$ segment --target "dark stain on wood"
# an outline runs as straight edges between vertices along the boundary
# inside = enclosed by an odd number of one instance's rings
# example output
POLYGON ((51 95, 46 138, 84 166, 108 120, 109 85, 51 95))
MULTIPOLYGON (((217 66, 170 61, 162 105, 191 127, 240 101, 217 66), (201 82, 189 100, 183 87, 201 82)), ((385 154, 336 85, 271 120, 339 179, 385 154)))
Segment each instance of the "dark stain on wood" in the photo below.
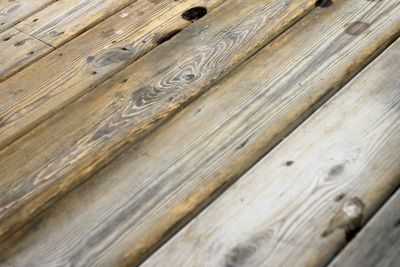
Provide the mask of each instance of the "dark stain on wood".
POLYGON ((328 174, 331 178, 333 176, 337 176, 341 174, 342 174, 345 168, 343 164, 339 164, 334 166, 329 170, 328 174))
POLYGON ((332 6, 333 4, 332 0, 317 0, 315 4, 317 7, 326 8, 332 6))
POLYGON ((346 28, 345 33, 346 33, 350 35, 355 36, 359 35, 363 32, 368 28, 369 28, 370 24, 367 23, 362 21, 357 21, 352 23, 346 28))
POLYGON ((182 14, 182 18, 184 19, 192 22, 201 18, 205 16, 207 13, 208 12, 206 8, 204 7, 194 7, 192 8, 187 10, 182 14))
POLYGON ((288 166, 289 167, 293 165, 294 163, 294 161, 290 160, 285 162, 285 166, 288 166))
POLYGON ((155 43, 158 45, 159 45, 171 39, 172 38, 177 34, 183 30, 181 29, 177 29, 175 30, 174 30, 168 33, 163 36, 159 37, 156 37, 156 39, 155 43))
POLYGON ((326 237, 330 235, 338 229, 342 229, 344 232, 346 241, 349 242, 358 232, 363 225, 365 205, 361 199, 357 197, 353 197, 347 201, 343 204, 341 209, 333 216, 329 223, 329 225, 325 231, 321 235, 321 237, 326 237))
POLYGON ((340 194, 336 196, 334 200, 335 202, 339 202, 345 198, 346 196, 346 194, 344 193, 340 193, 340 194))

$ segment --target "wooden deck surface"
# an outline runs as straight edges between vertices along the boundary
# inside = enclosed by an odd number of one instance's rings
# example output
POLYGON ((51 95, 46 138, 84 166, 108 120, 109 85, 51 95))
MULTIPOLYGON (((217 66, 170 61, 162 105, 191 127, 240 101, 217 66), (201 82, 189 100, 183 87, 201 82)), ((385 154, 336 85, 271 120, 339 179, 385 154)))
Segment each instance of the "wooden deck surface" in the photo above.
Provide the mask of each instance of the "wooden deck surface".
POLYGON ((324 266, 399 267, 400 261, 400 0, 394 0, 101 0, 0 0, 0 267, 92 266, 195 267, 324 266))

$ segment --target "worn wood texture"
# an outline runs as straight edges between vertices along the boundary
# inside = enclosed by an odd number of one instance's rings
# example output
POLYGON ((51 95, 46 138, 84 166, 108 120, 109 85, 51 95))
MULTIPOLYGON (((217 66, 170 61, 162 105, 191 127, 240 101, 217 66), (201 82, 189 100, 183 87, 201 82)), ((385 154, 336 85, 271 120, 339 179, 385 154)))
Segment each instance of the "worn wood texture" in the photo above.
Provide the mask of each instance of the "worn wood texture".
MULTIPOLYGON (((20 231, 4 244, 5 249, 0 258, 6 259, 2 265, 13 264, 21 266, 53 266, 57 263, 73 263, 77 265, 113 266, 140 262, 183 219, 197 209, 211 194, 243 173, 281 139, 306 116, 320 98, 335 91, 399 34, 400 16, 398 3, 394 1, 366 4, 358 1, 338 1, 328 9, 318 9, 268 46, 200 99, 180 112, 174 119, 158 129, 142 142, 134 146, 83 185, 64 198, 29 227, 20 231), (354 35, 348 33, 348 26, 360 19, 370 24, 368 30, 354 35)), ((63 136, 66 128, 52 129, 54 136, 49 138, 49 144, 63 136)), ((38 147, 46 147, 47 143, 41 143, 38 147)), ((79 128, 80 122, 74 124, 79 128)))
POLYGON ((16 25, 15 27, 23 32, 32 36, 54 47, 58 47, 68 41, 72 39, 79 34, 122 9, 137 0, 64 0, 62 1, 58 1, 16 25))
POLYGON ((400 159, 398 155, 400 148, 400 82, 397 71, 400 67, 400 39, 364 71, 343 88, 341 92, 319 110, 261 161, 148 260, 142 267, 169 266, 222 266, 226 267, 235 266, 257 267, 266 266, 294 266, 299 267, 324 266, 356 233, 363 223, 390 195, 400 184, 400 159))
POLYGON ((83 94, 125 67, 191 23, 181 18, 181 14, 186 10, 199 5, 205 7, 211 11, 226 0, 191 0, 183 2, 177 2, 168 0, 156 1, 139 0, 117 14, 37 62, 21 72, 0 84, 0 150, 27 131, 70 103, 83 94))
POLYGON ((0 0, 0 32, 4 31, 8 29, 20 21, 24 19, 32 14, 58 0, 0 0))
POLYGON ((362 230, 358 235, 334 260, 328 267, 395 267, 400 266, 400 191, 397 191, 391 198, 378 212, 366 226, 362 230))
POLYGON ((13 28, 11 28, 0 34, 0 82, 4 80, 8 77, 17 72, 25 67, 30 63, 40 58, 54 49, 52 47, 40 41, 13 28))
MULTIPOLYGON (((140 138, 197 95, 205 90, 214 82, 250 56, 258 49, 288 27, 291 23, 314 7, 314 1, 309 0, 284 2, 276 0, 272 1, 256 0, 249 2, 235 0, 188 27, 173 39, 148 54, 123 71, 83 97, 4 149, 0 153, 0 187, 3 192, 0 196, 0 237, 19 226, 37 213, 43 206, 82 181, 112 159, 129 142, 140 138)), ((77 93, 71 90, 61 91, 57 87, 57 92, 51 91, 31 106, 21 110, 18 114, 21 124, 45 110, 59 105, 65 98, 77 93)), ((117 53, 126 53, 118 48, 117 53)), ((42 92, 35 91, 36 96, 42 92)))

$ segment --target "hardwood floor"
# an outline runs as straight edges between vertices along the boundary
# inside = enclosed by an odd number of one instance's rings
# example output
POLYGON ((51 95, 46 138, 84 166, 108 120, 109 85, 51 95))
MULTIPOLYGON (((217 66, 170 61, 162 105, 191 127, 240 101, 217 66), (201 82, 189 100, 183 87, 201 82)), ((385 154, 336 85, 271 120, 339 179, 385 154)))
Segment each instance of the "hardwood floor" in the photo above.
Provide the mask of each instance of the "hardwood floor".
POLYGON ((400 213, 396 206, 400 181, 400 38, 400 2, 396 0, 369 1, 365 0, 185 0, 98 0, 22 1, 0 0, 0 266, 183 266, 187 267, 292 266, 399 266, 398 222, 400 213))

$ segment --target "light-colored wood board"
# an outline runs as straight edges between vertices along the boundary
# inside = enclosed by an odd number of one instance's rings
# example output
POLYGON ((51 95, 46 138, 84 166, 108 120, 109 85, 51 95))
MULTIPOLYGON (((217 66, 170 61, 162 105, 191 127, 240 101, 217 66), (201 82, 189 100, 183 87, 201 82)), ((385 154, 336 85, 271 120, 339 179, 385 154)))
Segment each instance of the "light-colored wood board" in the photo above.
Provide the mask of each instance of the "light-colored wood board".
MULTIPOLYGON (((156 130, 78 188, 65 197, 30 226, 20 231, 4 244, 5 249, 0 258, 6 259, 3 265, 9 264, 39 266, 53 266, 55 262, 75 262, 79 266, 89 262, 98 266, 110 266, 140 262, 180 221, 188 216, 214 192, 243 173, 291 130, 300 121, 305 118, 316 102, 324 95, 336 90, 394 37, 398 35, 399 20, 397 16, 399 7, 390 2, 364 4, 364 1, 339 1, 328 9, 318 9, 268 46, 225 80, 214 87, 197 101, 185 108, 169 122, 156 130), (369 30, 354 36, 344 32, 352 22, 360 18, 371 24, 369 30)), ((59 129, 50 140, 50 144, 65 130, 59 129)))
POLYGON ((76 36, 129 5, 138 0, 64 0, 62 1, 58 1, 36 13, 18 24, 15 27, 23 32, 32 36, 54 47, 58 47, 72 39, 76 36))
POLYGON ((143 267, 168 266, 190 266, 194 267, 207 266, 244 266, 248 267, 277 266, 294 266, 301 267, 324 266, 362 226, 365 219, 370 217, 400 184, 400 159, 398 155, 400 148, 400 82, 397 71, 400 67, 400 39, 359 75, 341 90, 338 95, 321 108, 248 172, 142 265, 143 267))
MULTIPOLYGON (((246 1, 235 0, 189 26, 174 38, 155 49, 123 71, 89 93, 1 151, 0 156, 0 188, 5 192, 0 195, 0 237, 5 235, 31 218, 44 206, 84 180, 115 157, 128 143, 139 139, 188 102, 207 89, 211 84, 225 75, 233 68, 245 60, 266 43, 273 39, 306 12, 314 8, 314 0, 281 2, 277 0, 271 1, 258 0, 246 1), (16 169, 21 160, 27 163, 16 169)), ((36 108, 25 108, 19 121, 23 124, 27 119, 37 115, 49 108, 53 108, 75 93, 70 87, 67 92, 57 89, 58 96, 54 90, 46 93, 38 103, 33 103, 36 108)), ((33 91, 38 94, 44 93, 33 91)))
POLYGON ((205 6, 210 12, 226 0, 193 0, 182 2, 177 2, 168 0, 156 1, 139 0, 117 14, 38 61, 34 64, 0 84, 0 150, 27 131, 75 100, 80 96, 142 56, 165 40, 191 23, 181 17, 182 13, 195 6, 205 6))
POLYGON ((395 267, 400 266, 400 191, 397 191, 360 232, 356 237, 333 261, 329 266, 334 267, 395 267))
POLYGON ((11 28, 0 34, 0 82, 22 69, 34 61, 53 50, 53 48, 42 42, 13 28, 11 28))
POLYGON ((33 14, 43 8, 58 0, 0 0, 0 32, 4 31, 8 29, 16 24, 20 21, 33 14))

